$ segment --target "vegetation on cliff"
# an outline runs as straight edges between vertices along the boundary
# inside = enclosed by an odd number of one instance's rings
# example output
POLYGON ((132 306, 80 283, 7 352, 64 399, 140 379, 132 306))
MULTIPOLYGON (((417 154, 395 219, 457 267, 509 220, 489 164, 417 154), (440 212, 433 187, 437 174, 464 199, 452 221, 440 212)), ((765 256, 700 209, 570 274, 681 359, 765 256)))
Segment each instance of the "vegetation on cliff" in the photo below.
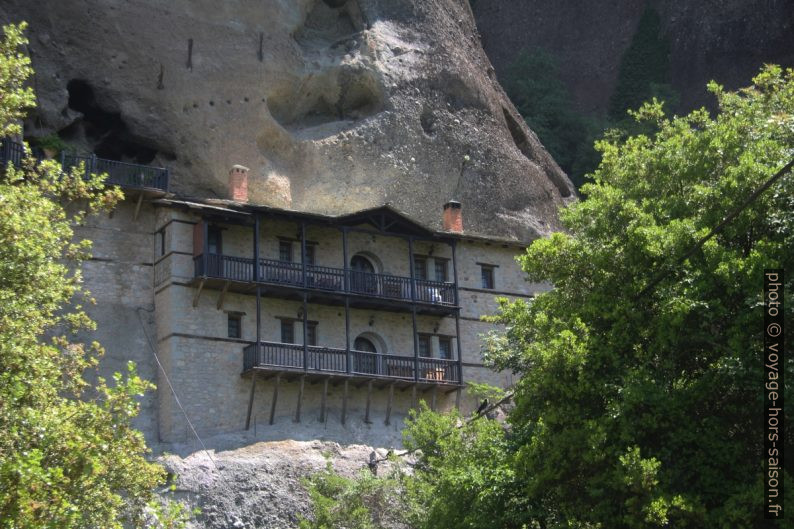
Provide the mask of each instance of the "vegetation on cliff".
MULTIPOLYGON (((794 71, 767 66, 747 89, 728 93, 714 83, 709 88, 719 102, 714 118, 705 110, 668 120, 656 101, 633 113, 638 122, 651 125, 658 132, 599 141, 602 161, 583 190, 589 198, 566 209, 561 216, 568 231, 535 242, 520 261, 530 280, 552 282, 556 288, 529 301, 501 302, 501 313, 493 320, 505 324, 506 332, 491 336, 486 357, 496 368, 511 368, 522 375, 515 388, 515 405, 504 428, 493 422, 477 421, 462 425, 456 415, 440 416, 425 410, 408 425, 407 446, 421 448, 413 474, 402 474, 404 517, 397 523, 416 528, 637 528, 764 527, 762 416, 763 394, 763 273, 765 269, 794 267, 794 179, 790 171, 748 205, 745 200, 794 158, 794 71), (701 246, 695 244, 737 209, 740 213, 701 246)), ((790 382, 782 391, 787 400, 794 398, 790 382)), ((793 363, 790 358, 783 366, 791 380, 793 363)), ((788 304, 785 317, 793 322, 794 308, 788 304)), ((794 497, 789 486, 784 501, 791 505, 794 497)), ((792 438, 790 419, 783 437, 792 438)), ((783 288, 791 293, 791 277, 783 288)))
POLYGON ((609 110, 606 116, 587 116, 576 109, 572 97, 560 76, 556 59, 543 48, 522 50, 505 72, 501 80, 505 90, 530 127, 538 136, 545 147, 579 189, 587 180, 587 176, 598 167, 600 156, 594 142, 607 131, 619 130, 629 134, 650 133, 655 123, 640 123, 630 117, 627 111, 637 108, 645 101, 655 98, 664 103, 666 110, 676 109, 679 96, 670 85, 670 53, 669 44, 662 34, 661 22, 658 13, 649 6, 641 18, 630 45, 621 59, 617 83, 610 100, 609 110))
MULTIPOLYGON (((89 331, 95 326, 81 307, 92 300, 81 285, 80 263, 90 256, 90 241, 76 241, 73 226, 90 214, 109 211, 120 198, 119 190, 105 188, 102 175, 86 179, 80 166, 65 174, 55 161, 37 161, 28 155, 18 168, 8 162, 0 176, 0 376, 0 528, 120 528, 124 522, 139 527, 145 518, 159 519, 166 528, 181 521, 180 507, 164 508, 154 500, 154 489, 166 479, 164 469, 146 460, 147 449, 142 436, 129 423, 138 412, 136 398, 152 386, 138 377, 132 364, 125 376, 117 374, 112 384, 100 379, 96 385, 88 384, 83 374, 95 365, 102 350, 98 343, 80 344, 77 334, 79 330, 89 331)), ((26 44, 23 25, 5 27, 0 47, 0 138, 20 134, 20 120, 35 101, 33 91, 24 85, 32 73, 29 58, 19 49, 26 44)))

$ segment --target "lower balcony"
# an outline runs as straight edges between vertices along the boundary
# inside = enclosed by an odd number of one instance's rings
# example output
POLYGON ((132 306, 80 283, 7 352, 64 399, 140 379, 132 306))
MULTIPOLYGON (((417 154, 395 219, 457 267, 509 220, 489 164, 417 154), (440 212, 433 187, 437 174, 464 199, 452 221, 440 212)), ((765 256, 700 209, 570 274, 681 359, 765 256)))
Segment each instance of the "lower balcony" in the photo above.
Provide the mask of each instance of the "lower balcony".
POLYGON ((259 347, 254 343, 244 347, 243 374, 256 370, 297 375, 308 375, 312 378, 346 378, 363 382, 372 381, 382 381, 384 386, 393 383, 401 387, 406 387, 415 384, 422 387, 441 386, 450 386, 455 389, 462 384, 459 367, 457 360, 393 355, 351 350, 349 356, 346 350, 315 346, 308 346, 305 351, 303 345, 268 342, 260 342, 259 347))

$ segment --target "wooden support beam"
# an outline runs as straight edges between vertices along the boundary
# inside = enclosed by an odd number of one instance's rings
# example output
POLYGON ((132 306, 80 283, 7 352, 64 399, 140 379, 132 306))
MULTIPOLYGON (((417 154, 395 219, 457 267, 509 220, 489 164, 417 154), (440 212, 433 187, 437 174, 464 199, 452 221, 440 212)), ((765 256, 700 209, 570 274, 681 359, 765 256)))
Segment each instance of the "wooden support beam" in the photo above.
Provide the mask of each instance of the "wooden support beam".
POLYGON ((217 310, 221 310, 223 307, 227 291, 230 284, 230 281, 226 281, 220 294, 216 305, 217 310))
POLYGON ((301 416, 302 402, 304 393, 305 375, 301 375, 299 378, 299 389, 298 393, 296 409, 295 422, 300 423, 301 421, 301 416))
POLYGON ((456 391, 456 403, 455 405, 458 410, 460 410, 461 405, 462 389, 463 388, 458 388, 456 391))
POLYGON ((328 383, 329 379, 325 378, 323 381, 323 391, 321 401, 321 407, 320 422, 326 422, 326 407, 328 387, 328 383))
POLYGON ((272 425, 274 424, 275 413, 278 396, 279 385, 280 383, 281 373, 278 373, 275 378, 273 396, 272 400, 269 420, 269 424, 272 425))
POLYGON ((431 405, 430 407, 432 411, 436 411, 437 395, 437 389, 438 389, 437 385, 432 386, 431 395, 431 405))
POLYGON ((198 287, 194 295, 192 305, 194 308, 198 306, 198 304, 200 297, 205 281, 205 279, 201 279, 198 287))
POLYGON ((411 387, 412 391, 412 406, 410 406, 414 409, 418 409, 417 394, 417 385, 413 383, 411 387))
POLYGON ((137 221, 137 219, 139 215, 142 203, 144 196, 143 192, 141 192, 138 197, 138 198, 134 212, 133 219, 133 221, 137 221))
POLYGON ((394 393, 394 383, 389 384, 389 390, 388 397, 386 413, 385 422, 386 426, 390 424, 390 419, 392 408, 394 393))
POLYGON ((342 408, 341 423, 344 425, 346 421, 347 408, 348 398, 348 380, 346 379, 343 386, 343 403, 342 408))
POLYGON ((364 422, 367 424, 371 424, 370 415, 371 402, 372 392, 372 385, 373 383, 371 379, 367 383, 367 395, 366 406, 365 417, 364 422))
POLYGON ((245 429, 248 430, 250 426, 255 389, 255 386, 257 374, 257 370, 253 368, 252 372, 252 376, 247 413, 245 429))

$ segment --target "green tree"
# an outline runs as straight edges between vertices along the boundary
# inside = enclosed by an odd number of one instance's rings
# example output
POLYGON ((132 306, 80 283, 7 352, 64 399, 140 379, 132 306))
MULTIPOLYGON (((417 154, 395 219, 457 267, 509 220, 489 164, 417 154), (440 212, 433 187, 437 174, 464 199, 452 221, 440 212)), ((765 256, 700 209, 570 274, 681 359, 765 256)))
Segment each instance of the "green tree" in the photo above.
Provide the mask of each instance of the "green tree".
POLYGON ((630 125, 625 114, 629 110, 638 108, 643 102, 655 97, 668 103, 667 107, 677 105, 678 95, 669 84, 670 70, 670 48, 669 43, 662 33, 661 19, 654 8, 648 6, 641 17, 631 42, 621 59, 616 87, 610 99, 609 114, 613 121, 630 125))
MULTIPOLYGON (((656 134, 599 141, 603 159, 591 182, 582 189, 589 198, 561 212, 566 231, 534 242, 520 261, 530 280, 554 283, 555 288, 528 301, 501 301, 501 312, 493 320, 505 324, 506 330, 489 337, 486 359, 497 368, 509 368, 521 374, 506 428, 490 420, 466 423, 454 414, 445 417, 425 410, 407 422, 405 446, 417 450, 413 472, 404 474, 405 522, 417 529, 489 528, 542 529, 764 528, 762 387, 763 275, 764 268, 794 269, 794 176, 789 172, 745 208, 715 236, 681 262, 681 257, 794 157, 794 71, 767 66, 747 89, 731 93, 712 83, 720 111, 712 118, 704 109, 679 118, 666 119, 658 101, 633 114, 639 121, 651 121, 656 134)), ((782 366, 788 373, 784 396, 791 402, 794 358, 782 366)), ((794 306, 787 304, 785 320, 793 322, 794 306)), ((789 273, 784 289, 790 295, 794 281, 789 273)), ((794 495, 788 486, 784 504, 792 505, 794 495)), ((789 459, 784 481, 794 477, 789 459)), ((784 437, 794 434, 789 416, 784 437)))
MULTIPOLYGON (((495 366, 512 368, 523 374, 517 388, 517 406, 509 418, 520 441, 515 463, 522 487, 516 494, 555 508, 539 520, 547 527, 595 526, 619 528, 684 527, 762 527, 762 461, 762 309, 761 288, 764 268, 792 269, 794 262, 794 178, 789 173, 747 207, 719 233, 681 263, 674 262, 794 156, 794 71, 769 66, 756 77, 751 87, 732 94, 711 83, 720 110, 713 118, 703 109, 673 120, 665 118, 657 101, 633 114, 640 121, 651 122, 658 133, 598 142, 603 158, 592 183, 582 189, 588 198, 561 212, 566 231, 535 242, 520 260, 531 281, 550 281, 556 288, 528 302, 502 303, 501 321, 509 331, 492 338, 488 355, 495 366), (670 271, 656 286, 646 289, 659 270, 670 271)), ((790 381, 784 391, 789 401, 793 396, 790 381)), ((793 279, 789 276, 785 288, 790 293, 793 279)), ((791 303, 785 316, 792 322, 791 303)), ((791 373, 791 359, 784 367, 791 373)))
POLYGON ((575 110, 572 98, 560 77, 556 60, 545 50, 537 48, 521 52, 507 69, 501 80, 506 92, 531 129, 536 133, 546 149, 569 176, 578 188, 585 182, 585 175, 595 169, 598 164, 598 155, 593 146, 595 140, 605 127, 598 119, 586 117, 575 110))
MULTIPOLYGON (((154 488, 164 482, 165 470, 144 458, 147 451, 142 435, 129 424, 138 411, 137 397, 152 386, 139 378, 131 364, 125 377, 116 373, 112 385, 101 379, 93 387, 83 379, 84 370, 94 367, 102 350, 98 343, 82 344, 77 333, 95 328, 82 306, 93 301, 81 285, 80 263, 90 255, 90 241, 75 240, 74 226, 90 214, 111 209, 121 196, 117 189, 105 189, 102 175, 84 179, 82 167, 65 174, 57 163, 26 158, 18 169, 10 162, 0 176, 0 375, 0 528, 119 528, 124 521, 137 527, 159 515, 164 526, 172 526, 181 520, 181 510, 155 503, 154 488)), ((21 134, 19 120, 34 103, 33 93, 24 83, 32 73, 28 57, 19 49, 27 43, 23 24, 6 26, 0 49, 0 136, 21 134)))

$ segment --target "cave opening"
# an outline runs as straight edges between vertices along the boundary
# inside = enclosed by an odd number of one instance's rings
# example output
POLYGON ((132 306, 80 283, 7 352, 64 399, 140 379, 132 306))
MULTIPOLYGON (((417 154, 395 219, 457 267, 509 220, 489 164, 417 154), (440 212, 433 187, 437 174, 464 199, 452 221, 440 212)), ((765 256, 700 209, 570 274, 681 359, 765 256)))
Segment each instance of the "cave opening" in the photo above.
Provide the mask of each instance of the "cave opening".
MULTIPOLYGON (((158 154, 158 150, 154 148, 144 140, 132 134, 121 116, 120 112, 107 111, 98 103, 94 89, 87 81, 79 79, 72 79, 67 83, 68 99, 68 107, 83 114, 82 125, 86 140, 93 144, 92 151, 99 157, 112 160, 125 161, 141 164, 150 164, 158 154)), ((61 131, 61 135, 66 139, 77 133, 73 125, 61 131)))

